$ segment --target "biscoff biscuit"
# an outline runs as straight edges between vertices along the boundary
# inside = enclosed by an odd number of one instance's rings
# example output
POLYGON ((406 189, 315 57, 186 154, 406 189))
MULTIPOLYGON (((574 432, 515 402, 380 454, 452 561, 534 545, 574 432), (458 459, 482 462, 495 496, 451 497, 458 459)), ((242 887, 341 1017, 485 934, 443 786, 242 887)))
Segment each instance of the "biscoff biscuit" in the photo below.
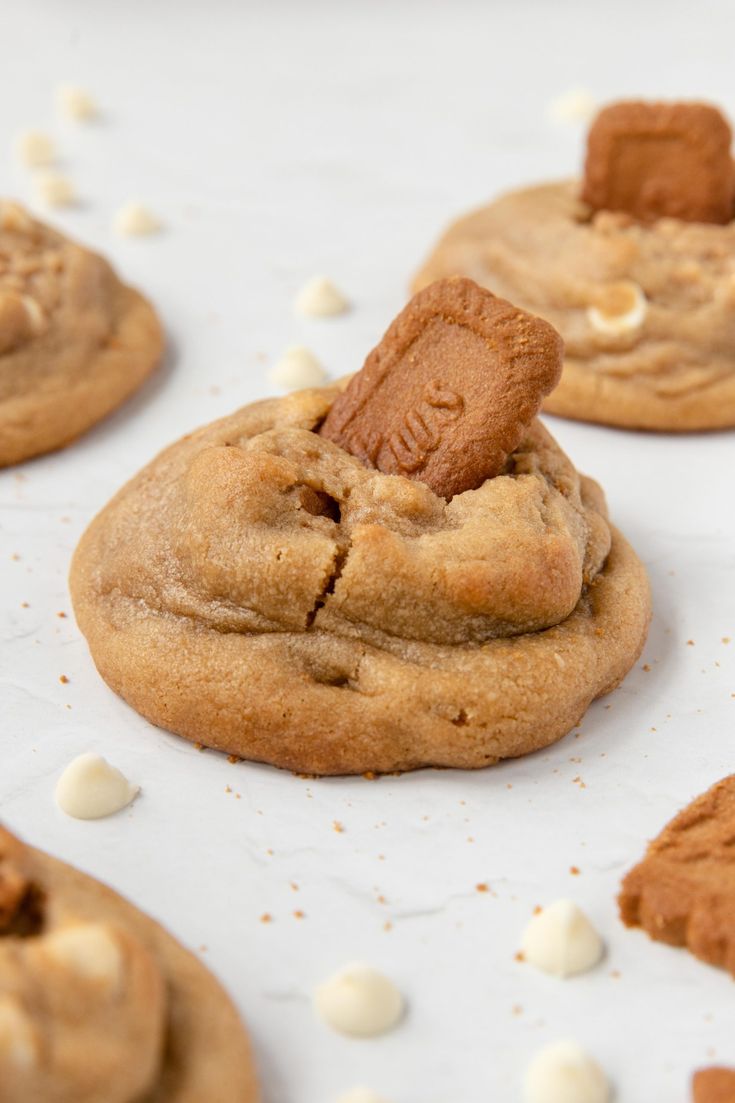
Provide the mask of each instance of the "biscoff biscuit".
POLYGON ((735 1103, 735 1070, 721 1067, 713 1067, 697 1071, 692 1078, 693 1103, 735 1103))
POLYGON ((716 784, 679 813, 650 845, 644 858, 624 879, 619 900, 621 918, 627 926, 640 926, 654 939, 676 946, 684 946, 703 961, 726 969, 735 976, 735 858, 732 844, 735 837, 735 775, 731 775, 716 784))
POLYGON ((598 114, 589 132, 582 199, 596 210, 624 211, 643 222, 669 217, 692 222, 729 223, 735 213, 735 174, 731 151, 732 134, 729 124, 715 107, 701 103, 673 103, 626 101, 609 105, 598 114))
POLYGON ((521 310, 464 277, 436 281, 413 298, 393 323, 346 389, 336 400, 318 432, 382 473, 402 475, 426 483, 437 495, 448 499, 498 475, 546 396, 559 381, 564 344, 551 325, 521 310))

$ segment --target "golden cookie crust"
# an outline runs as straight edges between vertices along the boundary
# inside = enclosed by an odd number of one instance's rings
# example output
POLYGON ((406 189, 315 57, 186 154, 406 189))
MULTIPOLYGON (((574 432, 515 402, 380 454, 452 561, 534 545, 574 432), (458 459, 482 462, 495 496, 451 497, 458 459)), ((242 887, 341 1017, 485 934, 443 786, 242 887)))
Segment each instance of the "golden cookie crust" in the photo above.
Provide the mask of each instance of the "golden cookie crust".
POLYGON ((0 468, 67 445, 118 406, 139 387, 160 361, 163 347, 163 332, 153 308, 137 291, 123 284, 103 258, 76 244, 29 215, 18 205, 0 201, 0 468))
POLYGON ((601 490, 578 473, 539 422, 534 422, 503 474, 446 502, 420 483, 369 468, 315 432, 339 390, 333 386, 254 404, 185 438, 162 453, 121 491, 92 523, 74 554, 70 583, 77 620, 103 679, 152 723, 228 753, 311 774, 347 774, 407 770, 427 765, 478 768, 549 745, 573 728, 593 699, 617 686, 642 649, 651 613, 645 570, 625 540, 608 525, 601 490))
MULTIPOLYGON (((37 1030, 54 1032, 53 1058, 58 1070, 51 1077, 57 1103, 88 1101, 145 1099, 146 1103, 195 1103, 215 1099, 220 1103, 257 1103, 259 1096, 253 1059, 247 1034, 231 1001, 213 975, 165 929, 111 889, 73 867, 24 844, 0 826, 0 897, 6 880, 20 872, 43 901, 44 918, 39 930, 16 937, 0 932, 0 979, 6 982, 0 991, 3 1000, 19 986, 13 980, 14 959, 41 962, 40 983, 49 990, 58 983, 59 993, 45 996, 44 1010, 37 1017, 37 1030), (142 1001, 131 1026, 139 1031, 139 1048, 131 1050, 127 1063, 124 1054, 116 1053, 117 1075, 107 1086, 97 1078, 93 1065, 110 1049, 132 1042, 122 1031, 113 1037, 101 1037, 83 1052, 76 1045, 78 1033, 96 1028, 85 1020, 85 1001, 95 997, 78 974, 54 976, 55 958, 49 955, 58 932, 88 924, 96 931, 110 932, 123 945, 127 970, 119 989, 128 1000, 131 988, 138 987, 142 1001), (166 1004, 162 1038, 152 1043, 159 1051, 156 1068, 145 1070, 145 1095, 141 1098, 135 1079, 141 1075, 140 1049, 156 1026, 148 1020, 163 996, 166 1004), (65 1007, 76 1027, 65 1038, 50 1017, 49 1008, 65 1007), (76 1085, 76 1093, 68 1090, 70 1081, 76 1085)), ((23 1098, 23 1103, 50 1103, 47 1085, 42 1096, 29 1097, 30 1083, 21 1096, 13 1093, 13 1062, 3 1073, 3 1088, 11 1102, 23 1098)), ((34 1022, 38 980, 32 982, 18 1004, 34 1022)), ((104 1032, 104 1019, 100 1013, 100 1029, 104 1032)), ((21 1062, 21 1078, 27 1071, 21 1062)))
POLYGON ((669 218, 642 225, 623 213, 601 211, 595 214, 579 198, 578 181, 563 181, 512 192, 450 226, 412 283, 415 291, 438 279, 461 273, 552 323, 565 340, 566 354, 561 383, 544 401, 545 411, 570 418, 635 429, 682 431, 735 427, 735 220, 726 225, 685 222, 669 218), (623 280, 639 285, 647 299, 643 324, 624 334, 601 333, 592 325, 587 311, 607 289, 623 280))

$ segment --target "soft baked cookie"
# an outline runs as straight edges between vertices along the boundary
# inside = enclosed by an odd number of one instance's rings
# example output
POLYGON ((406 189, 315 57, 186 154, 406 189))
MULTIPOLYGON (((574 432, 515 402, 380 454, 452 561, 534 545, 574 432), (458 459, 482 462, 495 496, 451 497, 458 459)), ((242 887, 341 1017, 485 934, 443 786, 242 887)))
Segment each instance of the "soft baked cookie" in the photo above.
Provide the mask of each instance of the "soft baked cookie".
POLYGON ((108 262, 35 219, 18 205, 0 200, 0 467, 62 447, 113 410, 141 384, 160 360, 163 344, 162 329, 151 306, 138 292, 120 282, 108 262))
POLYGON ((626 926, 641 927, 654 939, 676 946, 684 946, 703 961, 726 969, 735 976, 735 858, 732 845, 735 838, 735 774, 719 782, 681 811, 649 845, 645 857, 624 879, 619 900, 621 917, 626 926))
POLYGON ((631 209, 681 210, 684 217, 635 218, 629 211, 597 209, 582 200, 579 180, 565 181, 518 190, 461 219, 448 229, 413 282, 416 290, 441 277, 461 273, 549 320, 565 338, 566 354, 561 384, 546 398, 543 409, 562 416, 633 428, 682 431, 735 426, 735 231, 732 171, 729 184, 720 166, 724 155, 729 159, 730 128, 716 111, 703 105, 619 104, 603 112, 589 137, 595 164, 588 166, 585 195, 618 206, 626 200, 631 209), (664 192, 659 178, 646 181, 649 187, 629 192, 619 182, 621 163, 627 174, 651 172, 663 153, 644 144, 653 138, 647 130, 628 158, 612 158, 607 115, 617 111, 629 129, 639 115, 653 114, 661 131, 661 152, 672 146, 681 172, 680 196, 664 192), (704 177, 704 161, 719 158, 710 186, 717 204, 708 208, 701 194, 689 194, 704 177), (730 219, 722 222, 723 188, 730 188, 730 219), (714 221, 683 220, 709 209, 714 221), (686 127, 703 130, 700 142, 689 141, 686 127), (670 134, 674 119, 682 119, 683 134, 670 134), (649 162, 641 161, 640 144, 648 151, 649 162))
MULTIPOLYGON (((253 404, 182 439, 162 453, 123 489, 91 524, 73 557, 71 587, 75 613, 101 675, 115 691, 155 724, 232 754, 314 774, 385 772, 426 766, 480 767, 551 744, 575 725, 593 699, 618 685, 642 649, 651 612, 645 570, 623 537, 608 524, 603 494, 594 482, 581 477, 542 425, 534 419, 497 475, 446 500, 417 479, 375 470, 318 432, 345 383, 253 404)), ((403 314, 388 331, 384 343, 403 330, 403 314)), ((426 432, 428 457, 435 439, 426 432)))
POLYGON ((213 975, 160 926, 103 884, 42 852, 28 847, 0 826, 0 1097, 4 1103, 175 1103, 255 1103, 259 1097, 248 1039, 235 1009, 213 975))
POLYGON ((722 1067, 712 1067, 697 1071, 692 1078, 692 1093, 693 1103, 735 1103, 735 1070, 722 1067))

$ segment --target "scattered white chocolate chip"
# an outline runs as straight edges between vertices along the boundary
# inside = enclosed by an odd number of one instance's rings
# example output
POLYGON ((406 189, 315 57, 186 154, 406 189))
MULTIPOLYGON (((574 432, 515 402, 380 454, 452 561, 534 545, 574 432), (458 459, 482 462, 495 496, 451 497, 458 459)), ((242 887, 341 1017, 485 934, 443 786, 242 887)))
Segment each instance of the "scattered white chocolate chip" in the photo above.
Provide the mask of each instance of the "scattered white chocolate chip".
POLYGON ((529 1065, 524 1082, 524 1103, 607 1103, 610 1098, 610 1086, 600 1066, 574 1041, 561 1041, 547 1046, 538 1052, 529 1065))
POLYGON ((549 105, 548 112, 549 116, 553 121, 563 123, 585 122, 590 121, 597 109, 597 102, 590 92, 582 88, 572 88, 553 99, 549 105))
POLYGON ((560 899, 541 910, 531 918, 523 934, 521 949, 525 961, 543 971, 558 977, 568 977, 591 969, 601 960, 604 948, 601 938, 583 911, 572 900, 560 899))
POLYGON ((158 232, 161 228, 161 223, 152 212, 141 203, 134 201, 128 201, 119 208, 113 217, 113 228, 116 233, 122 236, 141 236, 148 235, 158 232))
POLYGON ((92 96, 83 88, 70 84, 65 83, 58 86, 55 91, 55 101, 58 112, 64 117, 80 121, 89 120, 96 117, 98 113, 97 105, 92 96))
POLYGON ((387 1103, 387 1101, 370 1089, 362 1086, 358 1086, 342 1094, 337 1101, 337 1103, 387 1103))
POLYGON ((119 983, 122 973, 122 955, 120 947, 110 930, 102 924, 90 923, 80 923, 53 931, 43 939, 43 952, 60 965, 86 979, 100 982, 111 988, 119 983))
POLYGON ((33 1024, 16 999, 8 995, 0 997, 0 1058, 5 1057, 21 1068, 29 1068, 37 1063, 39 1055, 39 1041, 33 1024))
POLYGON ((644 322, 647 311, 647 300, 642 288, 632 281, 621 281, 603 288, 597 295, 595 303, 587 308, 587 317, 593 328, 600 333, 614 336, 628 334, 638 329, 644 322))
POLYGON ((404 1000, 393 982, 376 970, 364 964, 356 963, 345 967, 317 987, 314 994, 314 1004, 317 1014, 333 1029, 344 1034, 367 1037, 383 1033, 394 1027, 403 1014, 404 1000))
POLYGON ((58 780, 55 793, 57 803, 66 814, 78 819, 97 819, 113 814, 128 805, 139 792, 139 787, 132 785, 120 771, 111 765, 102 757, 93 753, 84 753, 75 758, 65 769, 58 780))
POLYGON ((33 130, 21 132, 16 139, 15 147, 18 158, 25 166, 32 168, 51 164, 55 160, 56 152, 53 140, 44 132, 33 130))
POLYGON ((75 203, 77 198, 73 185, 68 177, 56 172, 48 172, 38 173, 35 182, 35 189, 37 200, 47 207, 62 207, 69 206, 75 203))
POLYGON ((316 317, 334 316, 346 312, 349 308, 348 301, 328 278, 321 276, 313 276, 301 289, 295 299, 294 308, 297 313, 305 316, 316 317))
POLYGON ((326 373, 323 367, 310 351, 302 346, 290 346, 269 373, 269 377, 272 383, 286 390, 297 390, 322 385, 326 379, 326 373))

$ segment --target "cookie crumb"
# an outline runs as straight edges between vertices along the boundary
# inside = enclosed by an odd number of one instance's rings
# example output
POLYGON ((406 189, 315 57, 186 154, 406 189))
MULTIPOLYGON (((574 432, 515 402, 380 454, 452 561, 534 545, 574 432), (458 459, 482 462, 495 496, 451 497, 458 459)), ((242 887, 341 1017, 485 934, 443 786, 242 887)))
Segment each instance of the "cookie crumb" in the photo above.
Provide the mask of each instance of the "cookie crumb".
POLYGON ((644 672, 649 672, 651 671, 651 667, 648 663, 644 663, 646 664, 643 664, 642 669, 644 672))
POLYGON ((486 883, 479 883, 475 885, 477 893, 489 893, 489 885, 486 883))
POLYGON ((574 865, 570 867, 569 871, 571 875, 576 876, 580 875, 581 871, 578 867, 574 865))
POLYGON ((18 158, 26 167, 32 168, 50 165, 56 160, 56 149, 53 140, 44 132, 36 130, 29 130, 20 133, 17 137, 15 143, 15 151, 18 158))
POLYGON ((295 910, 293 913, 293 917, 298 920, 305 919, 305 913, 300 910, 295 910))
POLYGON ((264 924, 268 924, 272 922, 273 918, 271 914, 266 912, 260 916, 260 922, 264 924))
POLYGON ((146 207, 142 203, 135 201, 128 201, 121 206, 114 215, 112 224, 114 232, 120 236, 128 237, 133 236, 144 236, 156 233, 161 230, 161 224, 157 217, 146 207))
POLYGON ((59 682, 62 684, 69 684, 70 680, 65 674, 63 674, 59 676, 59 682))
POLYGON ((242 761, 237 755, 231 754, 226 757, 229 764, 236 764, 242 761))
POLYGON ((731 642, 731 638, 727 636, 723 637, 722 636, 721 642, 725 645, 729 644, 731 642))
POLYGON ((54 96, 55 103, 58 113, 64 117, 78 121, 88 121, 98 116, 98 107, 92 96, 83 88, 68 83, 64 83, 57 86, 54 96))
POLYGON ((339 834, 344 833, 345 829, 343 825, 340 821, 334 820, 332 826, 334 831, 339 834))
POLYGON ((692 639, 690 639, 686 641, 687 646, 695 646, 695 641, 692 639))

